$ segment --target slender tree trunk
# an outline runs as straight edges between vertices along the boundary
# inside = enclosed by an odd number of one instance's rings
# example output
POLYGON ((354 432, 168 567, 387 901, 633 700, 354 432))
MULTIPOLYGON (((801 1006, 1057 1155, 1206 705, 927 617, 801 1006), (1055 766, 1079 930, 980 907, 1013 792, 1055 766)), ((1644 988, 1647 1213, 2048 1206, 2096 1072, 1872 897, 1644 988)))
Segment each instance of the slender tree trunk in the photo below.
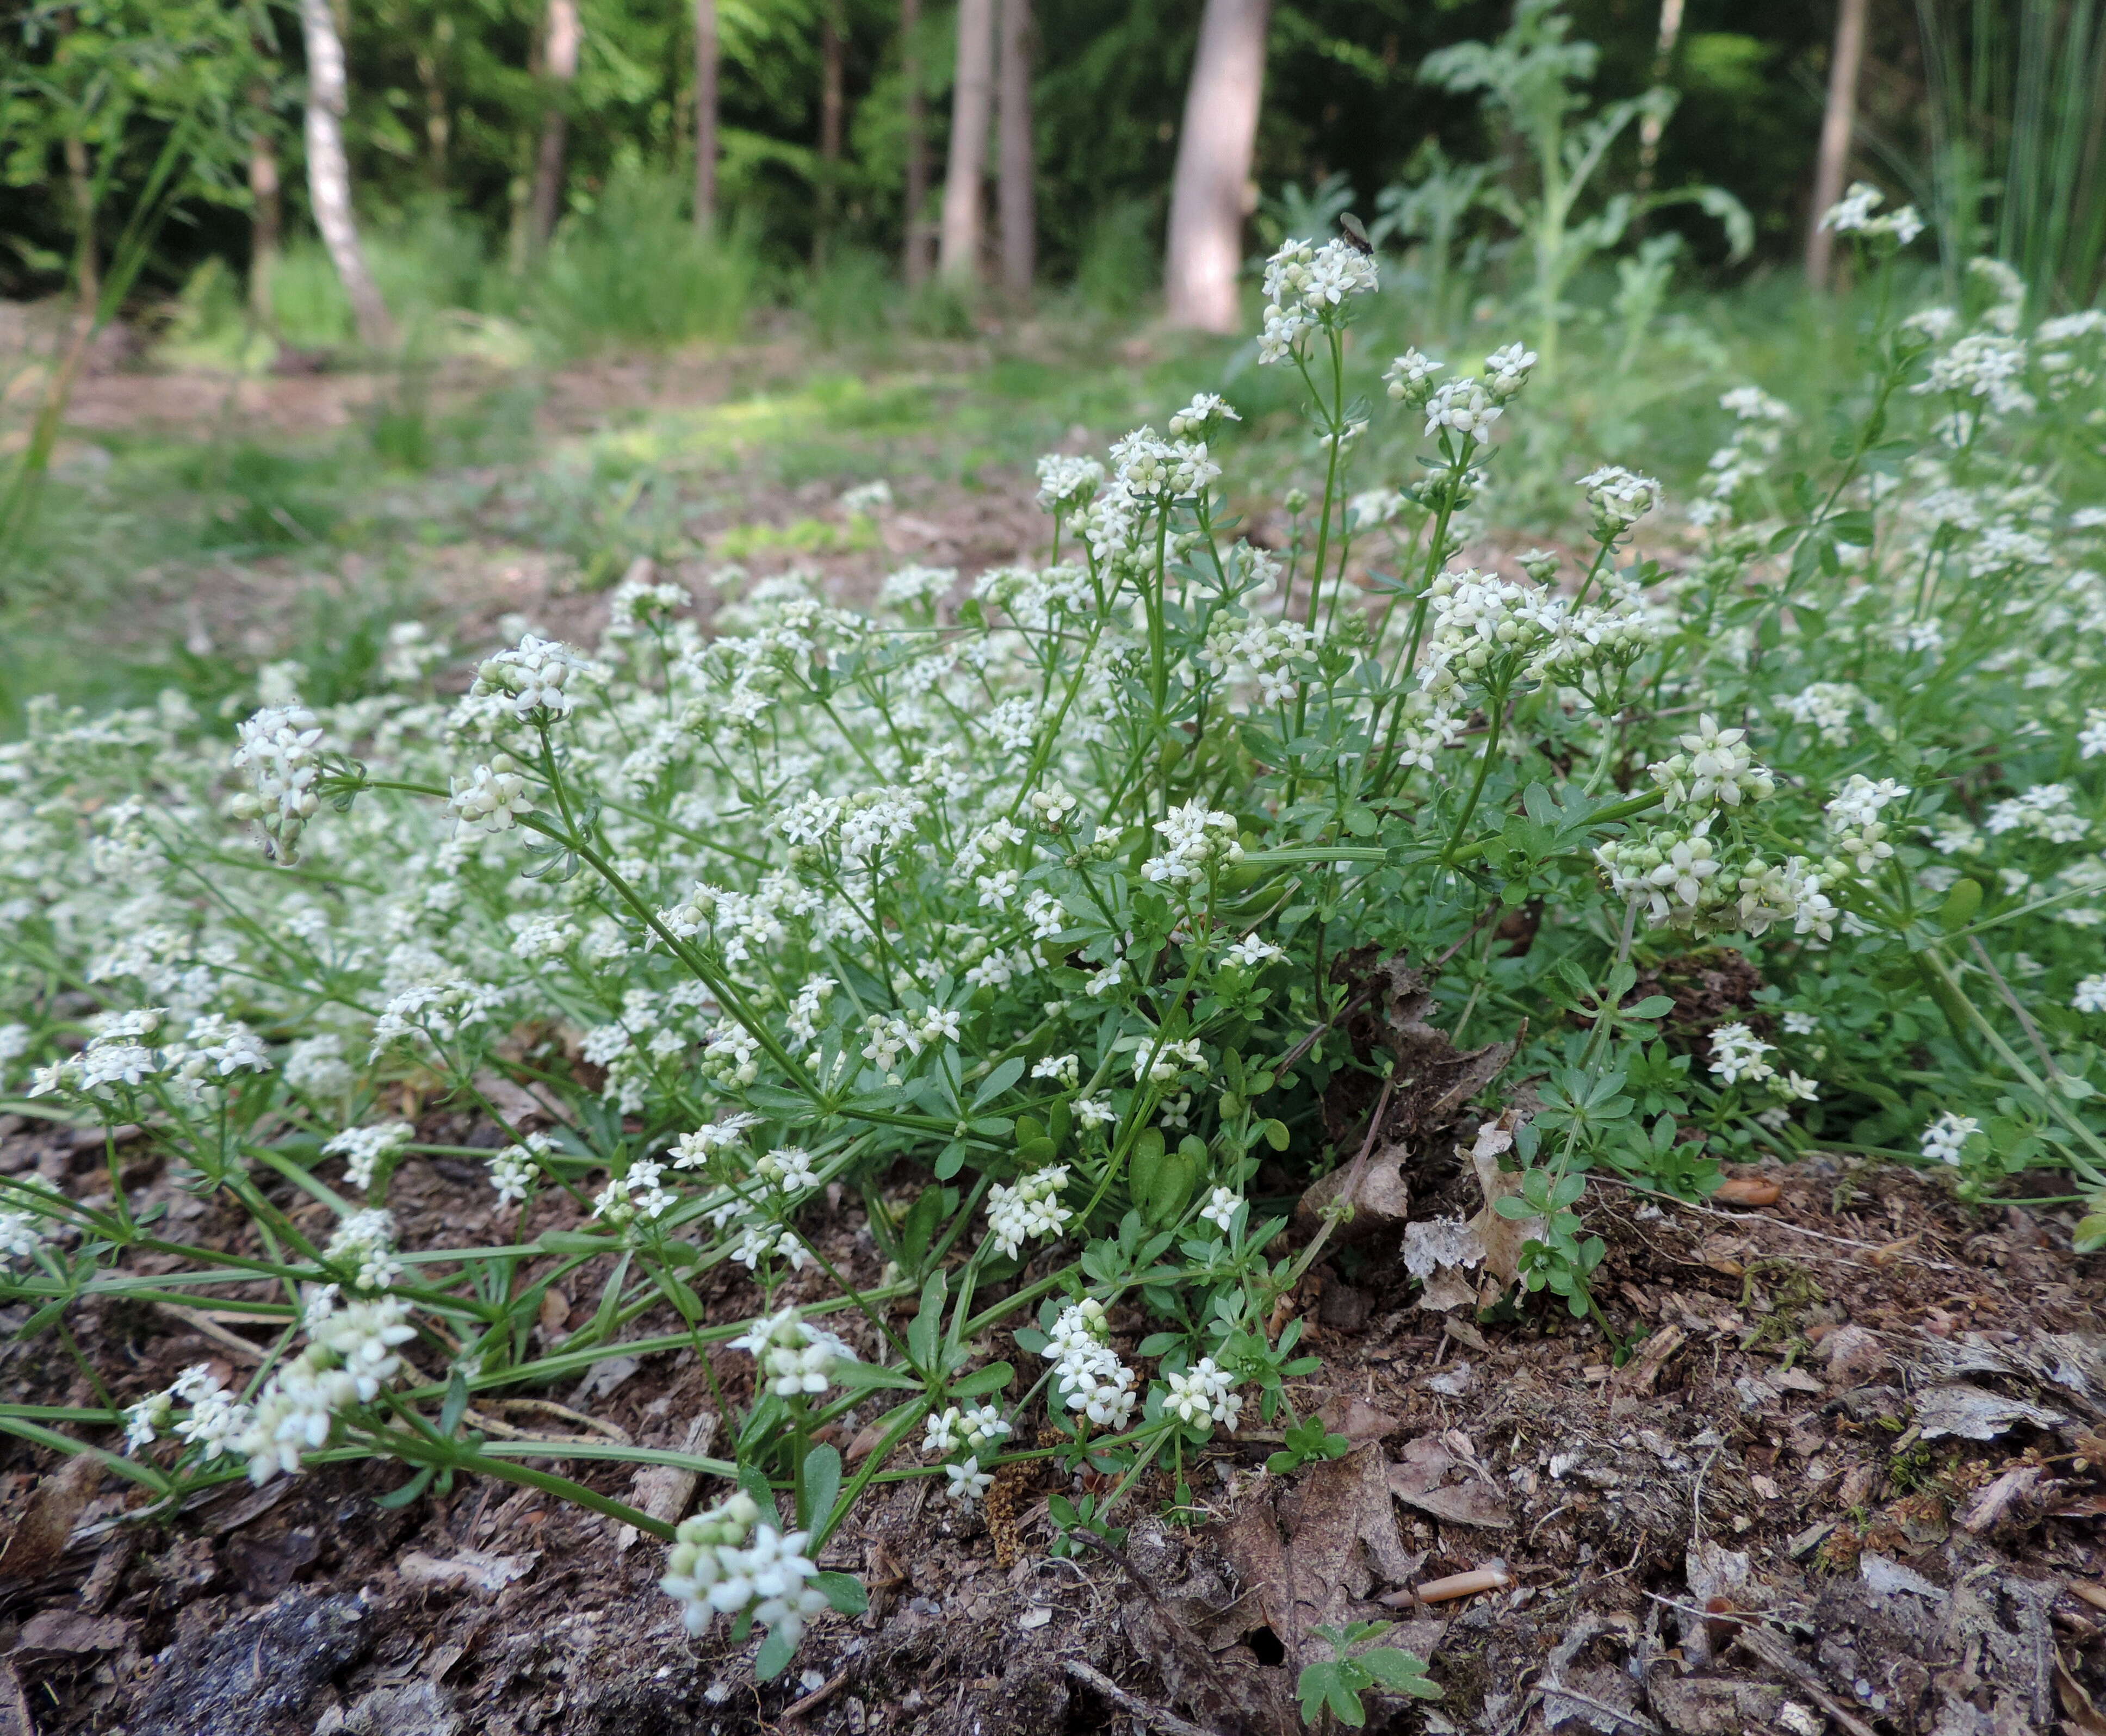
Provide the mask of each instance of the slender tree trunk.
POLYGON ((910 289, 919 288, 929 278, 926 212, 929 190, 925 107, 918 37, 921 20, 921 0, 901 0, 902 74, 904 87, 905 208, 905 277, 910 289))
POLYGON ((82 306, 92 309, 100 296, 100 261, 95 229, 96 200, 87 151, 83 140, 70 135, 65 139, 63 147, 69 196, 74 209, 77 234, 75 257, 78 292, 82 306))
POLYGON ((969 284, 978 276, 984 233, 983 182, 991 116, 993 51, 993 0, 958 0, 957 67, 939 247, 939 271, 944 278, 969 284))
POLYGON ((568 91, 577 71, 582 36, 577 0, 548 0, 545 29, 544 75, 552 83, 552 100, 544 114, 536 159, 531 204, 531 240, 536 252, 546 247, 555 226, 563 181, 568 91))
POLYGON ((695 41, 695 177, 694 217, 697 229, 706 235, 715 228, 717 213, 717 172, 719 117, 718 72, 719 43, 715 0, 694 0, 695 41))
POLYGON ((310 196, 316 221, 351 304, 361 342, 376 351, 393 347, 395 328, 383 299, 367 267, 356 228, 341 128, 347 101, 343 51, 329 0, 301 0, 300 10, 309 75, 305 129, 310 196))
POLYGON ((1840 0, 1826 105, 1819 145, 1805 255, 1805 274, 1810 286, 1823 289, 1829 284, 1833 233, 1820 226, 1821 216, 1842 197, 1850 153, 1856 94, 1862 56, 1869 0, 1840 0))
POLYGON ((841 0, 828 0, 821 20, 822 96, 820 117, 818 209, 813 248, 814 268, 824 267, 837 213, 839 176, 845 119, 845 32, 841 16, 841 0))
POLYGON ((276 143, 260 90, 254 96, 260 118, 252 138, 248 178, 252 198, 252 254, 249 291, 252 315, 262 330, 276 333, 276 326, 272 288, 281 248, 282 217, 280 172, 276 143))
POLYGON ((1173 177, 1166 269, 1167 315, 1172 325, 1226 333, 1239 325, 1238 284, 1242 260, 1241 235, 1262 93, 1270 0, 1207 0, 1187 95, 1173 177))
POLYGON ((1033 19, 1030 0, 1002 0, 999 51, 998 204, 1003 288, 1008 297, 1019 306, 1029 302, 1035 277, 1035 157, 1032 100, 1033 19))
MULTIPOLYGON (((1661 0, 1659 27, 1651 83, 1656 87, 1665 85, 1671 71, 1674 53, 1684 16, 1684 0, 1661 0)), ((1665 122, 1657 114, 1649 112, 1641 118, 1639 132, 1639 166, 1638 184, 1640 192, 1651 190, 1665 122)))
POLYGON ((425 129, 427 139, 427 177, 434 192, 443 192, 447 179, 450 142, 450 118, 443 82, 441 55, 451 38, 451 20, 442 17, 437 22, 432 46, 416 55, 416 66, 425 101, 425 129))

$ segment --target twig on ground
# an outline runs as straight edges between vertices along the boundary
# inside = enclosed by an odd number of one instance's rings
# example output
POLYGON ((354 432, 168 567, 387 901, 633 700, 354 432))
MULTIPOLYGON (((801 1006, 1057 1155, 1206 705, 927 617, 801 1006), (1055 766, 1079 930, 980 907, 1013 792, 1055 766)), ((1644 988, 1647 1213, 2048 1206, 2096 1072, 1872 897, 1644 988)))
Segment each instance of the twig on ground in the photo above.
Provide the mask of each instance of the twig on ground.
POLYGON ((1167 1736, 1217 1736, 1216 1733, 1131 1693, 1091 1666, 1077 1658, 1064 1661, 1064 1672, 1073 1680, 1087 1687, 1144 1725, 1167 1733, 1167 1736))
POLYGON ((200 1311, 165 1301, 153 1304, 155 1311, 195 1332, 241 1360, 260 1365, 268 1352, 263 1348, 218 1324, 200 1311))
POLYGON ((1815 1670, 1798 1656, 1790 1646, 1759 1626, 1743 1626, 1736 1631, 1733 1643, 1760 1661, 1792 1678, 1826 1714, 1853 1736, 1877 1736, 1877 1733, 1830 1693, 1815 1670))

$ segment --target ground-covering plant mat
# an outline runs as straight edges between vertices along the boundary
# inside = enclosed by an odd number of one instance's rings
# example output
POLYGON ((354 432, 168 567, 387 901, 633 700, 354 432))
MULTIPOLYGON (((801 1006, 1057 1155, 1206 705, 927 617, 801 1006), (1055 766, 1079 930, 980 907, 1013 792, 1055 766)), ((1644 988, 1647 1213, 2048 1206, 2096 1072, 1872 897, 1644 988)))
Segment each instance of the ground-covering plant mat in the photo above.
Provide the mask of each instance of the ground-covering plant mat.
MULTIPOLYGON (((473 1480, 389 1512, 353 1466, 218 1492, 163 1532, 112 1523, 132 1496, 19 1447, 8 1456, 0 1728, 175 1736, 213 1732, 834 1732, 1291 1731, 1310 1629, 1368 1617, 1396 1621, 1445 1692, 1438 1703, 1370 1701, 1371 1726, 1398 1729, 1944 1732, 2095 1731, 2106 1615, 2106 1364, 2095 1333, 2106 1270, 2069 1252, 2068 1216, 1956 1205, 1933 1178, 1820 1158, 1736 1178, 1759 1206, 1695 1206, 1624 1191, 1600 1212, 1622 1314, 1647 1333, 1620 1369, 1595 1337, 1419 1306, 1395 1228, 1313 1270, 1294 1300, 1325 1369, 1307 1399, 1347 1449, 1287 1478, 1264 1468, 1278 1431, 1225 1438, 1196 1472, 1190 1525, 1140 1518, 1118 1550, 1051 1555, 1048 1497, 1080 1498, 1083 1479, 1013 1478, 984 1516, 966 1516, 907 1481, 836 1536, 825 1558, 866 1577, 871 1610, 818 1623, 793 1676, 756 1685, 751 1648, 688 1638, 658 1587, 660 1554, 612 1523, 533 1492, 473 1480), (1422 1606, 1412 1590, 1491 1568, 1494 1590, 1422 1606)), ((706 1447, 719 1426, 692 1350, 629 1358, 613 1349, 541 1404, 512 1404, 482 1421, 493 1432, 706 1447)), ((239 1367, 262 1346, 210 1315, 110 1304, 75 1328, 105 1348, 108 1377, 164 1381, 201 1359, 239 1367)), ((406 1234, 473 1239, 492 1216, 479 1166, 416 1158, 396 1183, 406 1234)), ((13 1343, 0 1370, 19 1396, 77 1405, 92 1396, 71 1366, 38 1344, 13 1343)), ((669 1516, 710 1497, 675 1475, 601 1464, 588 1480, 669 1516)), ((1409 1166, 1419 1212, 1474 1210, 1475 1169, 1461 1152, 1409 1166)), ((63 1176, 101 1156, 65 1134, 17 1127, 0 1162, 63 1176)), ((846 1270, 872 1259, 855 1211, 838 1212, 826 1237, 846 1270)), ((710 1319, 746 1318, 756 1300, 743 1282, 710 1297, 710 1319)), ((419 1127, 431 1143, 477 1137, 440 1115, 419 1127)), ((719 1380, 751 1378, 742 1353, 721 1353, 719 1380)), ((559 1343, 566 1322, 552 1304, 541 1330, 559 1343)))
MULTIPOLYGON (((0 1574, 20 1605, 8 1717, 126 1729, 737 1727, 826 1720, 848 1729, 1522 1728, 1995 1730, 2094 1720, 2095 1467, 2105 1386, 2085 1261, 2106 1245, 2101 793, 2106 537, 2089 387, 2106 370, 2106 314, 2024 324, 2023 283, 1977 261, 1960 308, 1877 308, 1825 443, 1760 390, 1736 388, 1676 566, 1633 545, 1663 486, 1617 464, 1577 477, 1591 548, 1519 553, 1514 578, 1458 565, 1553 329, 1463 365, 1407 349, 1381 375, 1402 488, 1352 480, 1376 409, 1348 390, 1347 330, 1378 269, 1351 239, 1288 242, 1268 263, 1257 360, 1307 391, 1309 470, 1260 521, 1217 485, 1243 412, 1211 391, 1091 457, 1039 460, 1045 566, 896 566, 858 609, 832 573, 740 568, 726 526, 711 610, 648 557, 623 563, 592 653, 515 620, 465 661, 423 620, 390 624, 361 672, 279 660, 205 709, 183 691, 100 716, 40 700, 0 755, 0 1066, 20 1088, 0 1179, 0 1308, 15 1310, 0 1423, 22 1475, 0 1574)), ((1860 191, 1837 210, 1880 281, 1917 227, 1860 191)), ((907 529, 901 502, 875 480, 833 502, 859 536, 907 529)))

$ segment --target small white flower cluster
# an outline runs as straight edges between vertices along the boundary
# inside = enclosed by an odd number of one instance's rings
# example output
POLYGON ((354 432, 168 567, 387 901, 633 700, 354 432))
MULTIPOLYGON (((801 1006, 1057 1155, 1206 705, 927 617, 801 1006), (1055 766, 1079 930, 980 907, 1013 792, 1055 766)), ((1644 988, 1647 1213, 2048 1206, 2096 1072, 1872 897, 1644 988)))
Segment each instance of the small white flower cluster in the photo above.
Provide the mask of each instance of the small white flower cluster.
POLYGON ((1716 1026, 1710 1035, 1709 1071, 1727 1085, 1746 1082, 1767 1085, 1772 1094, 1788 1102, 1817 1100, 1818 1084, 1791 1070, 1780 1074, 1765 1058, 1775 1051, 1775 1046, 1759 1039, 1747 1023, 1735 1022, 1716 1026))
POLYGON ((1169 434, 1175 439, 1207 441, 1216 436, 1226 422, 1239 422, 1242 418, 1230 404, 1218 393, 1203 392, 1196 394, 1186 406, 1170 417, 1167 424, 1169 434))
POLYGON ((2090 833, 2090 821, 2073 810, 2074 792, 2068 785, 2058 783, 2033 785, 2015 797, 1993 804, 1983 817, 1983 830, 1992 836, 2021 830, 2047 843, 2066 843, 2081 841, 2090 833))
POLYGON ((1299 358, 1306 336, 1320 326, 1337 324, 1339 309, 1348 298, 1369 293, 1379 287, 1376 261, 1339 239, 1317 244, 1307 240, 1288 239, 1268 260, 1261 284, 1267 303, 1257 348, 1261 365, 1275 365, 1299 358))
POLYGON ((1613 541, 1658 506, 1661 494, 1660 483, 1619 466, 1603 466, 1580 478, 1578 485, 1584 491, 1593 519, 1594 535, 1602 543, 1613 541))
POLYGON ((235 794, 229 805, 235 817, 252 821, 268 839, 272 857, 286 867, 298 862, 300 834, 320 803, 313 786, 321 771, 318 749, 324 734, 313 713, 301 706, 265 706, 241 724, 231 763, 235 769, 249 772, 253 789, 235 794))
POLYGON ((2095 973, 2086 976, 2077 985, 2071 1003, 2074 1009, 2088 1013, 2106 1013, 2106 973, 2095 973))
POLYGON ((414 1128, 407 1121, 397 1121, 344 1129, 322 1146, 323 1154, 346 1158, 344 1177, 346 1183, 363 1192, 370 1189, 382 1161, 400 1152, 414 1137, 414 1128))
POLYGON ((881 478, 848 488, 837 497, 837 503, 843 512, 850 515, 868 515, 894 505, 893 491, 889 483, 881 478))
POLYGON ((1942 1112, 1925 1129, 1920 1137, 1920 1150, 1926 1158, 1954 1166, 1960 1165, 1967 1142, 1982 1130, 1978 1120, 1948 1111, 1942 1112))
POLYGON ((1244 853, 1239 839, 1236 817, 1230 812, 1208 809, 1203 800, 1197 798, 1172 809, 1154 827, 1164 839, 1165 849, 1144 864, 1143 877, 1154 883, 1190 886, 1206 879, 1211 869, 1240 861, 1244 853))
POLYGON ((1681 752, 1648 766, 1648 772, 1665 793, 1668 808, 1738 808, 1744 800, 1764 799, 1775 793, 1775 777, 1768 769, 1755 763, 1744 728, 1722 728, 1713 715, 1701 714, 1697 730, 1678 738, 1681 752))
POLYGON ((1906 800, 1911 792, 1890 778, 1874 781, 1855 773, 1824 809, 1830 830, 1833 857, 1827 868, 1831 875, 1839 876, 1849 871, 1868 875, 1893 855, 1893 846, 1887 841, 1891 828, 1879 817, 1888 805, 1906 800))
POLYGON ((1222 617, 1209 630, 1206 653, 1207 662, 1231 678, 1253 680, 1261 701, 1269 705, 1292 704, 1302 691, 1311 640, 1309 630, 1297 623, 1250 617, 1222 617))
POLYGON ((1105 481, 1104 466, 1092 458, 1049 454, 1038 459, 1037 468, 1038 482, 1037 504, 1046 512, 1071 512, 1087 504, 1105 481))
POLYGON ((533 812, 534 803, 527 793, 526 779, 510 754, 498 754, 487 763, 476 765, 469 776, 455 776, 449 807, 465 827, 495 834, 510 829, 520 816, 533 812))
POLYGON ((1641 839, 1610 841, 1593 852, 1615 897, 1637 901, 1653 924, 1705 933, 1733 928, 1758 936, 1779 923, 1790 922, 1796 933, 1829 939, 1836 910, 1822 890, 1823 882, 1804 857, 1792 857, 1779 866, 1751 857, 1735 875, 1718 853, 1718 845, 1709 834, 1710 815, 1686 832, 1661 828, 1641 839))
POLYGON ((150 1445, 170 1424, 177 1403, 190 1406, 190 1415, 173 1421, 172 1432, 210 1461, 229 1453, 247 1459, 249 1479, 260 1486, 277 1474, 294 1474, 300 1470, 302 1452, 325 1446, 338 1414, 359 1403, 370 1403, 404 1366, 397 1348, 414 1336, 404 1301, 393 1296, 341 1303, 334 1285, 313 1293, 302 1322, 309 1342, 298 1356, 279 1368, 251 1406, 242 1404, 202 1365, 187 1370, 168 1389, 138 1402, 125 1410, 127 1451, 136 1452, 150 1445))
POLYGON ((1869 703, 1860 689, 1848 683, 1813 682, 1795 695, 1781 696, 1772 702, 1795 722, 1817 730, 1824 744, 1831 746, 1847 746, 1851 738, 1850 723, 1854 715, 1869 709, 1869 703))
POLYGON ((939 1414, 932 1414, 925 1419, 923 1453, 930 1456, 946 1456, 964 1447, 976 1454, 1011 1435, 1011 1426, 992 1405, 948 1407, 939 1414))
POLYGON ((368 1208, 346 1217, 324 1249, 322 1256, 331 1266, 352 1268, 351 1288, 363 1293, 385 1291, 402 1273, 403 1267, 395 1254, 395 1224, 392 1214, 383 1209, 368 1208))
POLYGON ((1221 475, 1220 467, 1212 460, 1204 441, 1164 441, 1145 425, 1117 441, 1110 449, 1116 485, 1129 500, 1154 504, 1197 496, 1221 475))
POLYGON ((767 1391, 782 1398, 800 1398, 824 1393, 831 1381, 833 1371, 840 1362, 858 1361, 854 1351, 836 1336, 805 1322, 799 1309, 793 1305, 752 1323, 747 1333, 732 1341, 732 1348, 746 1350, 756 1358, 760 1382, 767 1391))
POLYGON ((38 1177, 18 1181, 2 1196, 11 1203, 0 1211, 0 1261, 11 1265, 28 1262, 62 1233, 62 1228, 47 1214, 38 1210, 34 1199, 48 1194, 56 1201, 60 1196, 54 1186, 38 1177))
POLYGON ((990 1188, 986 1210, 989 1233, 1001 1254, 1015 1259, 1026 1240, 1047 1240, 1059 1237, 1074 1212, 1060 1202, 1060 1195, 1070 1174, 1066 1165, 1051 1166, 1020 1177, 1014 1186, 997 1183, 990 1188))
POLYGON ((1445 365, 1411 351, 1395 360, 1384 376, 1392 400, 1424 406, 1426 437, 1453 433, 1483 443, 1508 404, 1522 391, 1538 357, 1516 342, 1487 356, 1485 377, 1463 376, 1432 387, 1430 375, 1445 365))
POLYGON ((678 1528, 660 1588, 683 1606, 683 1622, 690 1634, 701 1635, 717 1615, 747 1615, 787 1641, 799 1640, 810 1619, 829 1607, 826 1595, 810 1583, 820 1570, 804 1553, 809 1541, 807 1532, 781 1530, 778 1523, 764 1523, 761 1507, 741 1490, 705 1513, 689 1516, 678 1528))
POLYGON ((1969 409, 1985 409, 2001 418, 2031 414, 2038 405, 2023 383, 2029 354, 2025 342, 1992 329, 1965 333, 1931 359, 1924 379, 1910 388, 1914 394, 1968 400, 1969 409))
POLYGON ((527 633, 518 646, 486 659, 479 666, 470 691, 471 699, 497 699, 516 720, 543 727, 571 715, 576 703, 570 687, 574 677, 591 665, 572 647, 527 633))
POLYGON ((558 1148, 551 1135, 538 1131, 526 1134, 522 1140, 494 1152, 488 1161, 489 1176, 500 1207, 524 1203, 541 1171, 542 1165, 558 1148))
POLYGON ((1136 1082, 1148 1082, 1162 1087, 1174 1085, 1189 1072, 1203 1073, 1209 1070, 1203 1048, 1197 1039, 1166 1040, 1158 1044, 1144 1038, 1134 1051, 1134 1073, 1136 1082))
POLYGON ((677 1203, 678 1197, 661 1183, 667 1165, 654 1158, 636 1158, 630 1162, 625 1174, 612 1176, 593 1201, 593 1215, 616 1226, 628 1226, 639 1219, 656 1220, 677 1203))
POLYGON ((607 637, 616 642, 635 636, 639 632, 661 631, 674 615, 692 606, 693 598, 685 587, 672 581, 658 579, 649 562, 639 562, 609 595, 607 637))
POLYGON ((1064 1307, 1041 1355, 1054 1363, 1053 1376, 1058 1398, 1067 1409, 1080 1414, 1093 1425, 1116 1431, 1126 1428, 1138 1401, 1134 1372, 1122 1364, 1108 1344, 1109 1326, 1102 1305, 1091 1298, 1064 1307))
POLYGON ((880 599, 883 604, 926 614, 951 593, 959 575, 957 568, 908 565, 886 576, 880 587, 880 599))
POLYGON ((1233 1433, 1244 1402, 1241 1395, 1234 1393, 1234 1377, 1218 1366, 1210 1356, 1202 1358, 1188 1371, 1170 1373, 1167 1377, 1168 1391, 1164 1410, 1187 1425, 1209 1425, 1217 1423, 1233 1433))
POLYGON ((1819 220, 1819 227, 1840 234, 1853 233, 1892 237, 1898 246, 1907 246, 1925 230, 1925 222, 1912 204, 1902 206, 1890 213, 1875 215, 1884 200, 1884 192, 1866 182, 1853 182, 1839 202, 1828 208, 1819 220))

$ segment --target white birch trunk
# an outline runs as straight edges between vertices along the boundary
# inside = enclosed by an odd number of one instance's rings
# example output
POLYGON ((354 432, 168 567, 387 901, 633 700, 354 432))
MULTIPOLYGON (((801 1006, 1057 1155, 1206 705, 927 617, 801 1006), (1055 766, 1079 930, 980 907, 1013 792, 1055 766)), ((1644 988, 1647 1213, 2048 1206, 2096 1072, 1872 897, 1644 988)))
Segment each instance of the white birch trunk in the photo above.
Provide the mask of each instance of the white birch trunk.
POLYGON ((1238 282, 1242 264, 1242 230, 1262 93, 1270 0, 1207 0, 1185 103, 1173 179, 1165 281, 1167 316, 1171 325, 1229 334, 1240 324, 1238 282))
POLYGON ((301 0, 300 10, 309 78, 305 128, 310 195, 316 221, 351 304, 360 339, 370 350, 383 351, 393 347, 396 330, 386 304, 366 266, 356 228, 341 127, 347 102, 344 57, 329 0, 301 0))

